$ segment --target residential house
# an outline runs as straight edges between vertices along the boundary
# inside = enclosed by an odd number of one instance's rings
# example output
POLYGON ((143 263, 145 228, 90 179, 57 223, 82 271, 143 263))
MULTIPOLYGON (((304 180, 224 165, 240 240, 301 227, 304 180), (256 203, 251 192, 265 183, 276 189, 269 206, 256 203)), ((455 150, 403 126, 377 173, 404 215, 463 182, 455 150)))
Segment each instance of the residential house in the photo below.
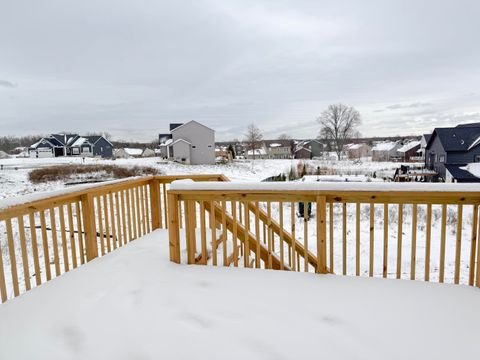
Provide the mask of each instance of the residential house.
POLYGON ((402 146, 398 143, 400 142, 386 141, 378 142, 373 144, 375 145, 372 148, 372 161, 390 161, 397 160, 398 155, 397 150, 402 146))
POLYGON ((196 121, 193 120, 186 123, 176 123, 170 124, 170 134, 159 134, 160 149, 165 148, 164 152, 161 150, 165 157, 185 164, 215 164, 215 134, 214 130, 196 121))
POLYGON ((367 144, 363 143, 354 143, 350 144, 347 144, 344 148, 346 155, 349 160, 359 159, 371 156, 372 152, 372 151, 371 147, 367 144))
POLYGON ((153 157, 156 155, 154 150, 147 148, 144 149, 140 148, 120 148, 115 151, 115 158, 134 158, 149 157, 153 157))
POLYGON ((431 136, 431 134, 423 134, 420 141, 420 145, 419 156, 423 157, 422 158, 422 161, 425 161, 425 150, 428 142, 431 136))
POLYGON ((292 158, 292 154, 293 140, 264 140, 264 146, 266 153, 268 159, 288 159, 292 158))
POLYGON ((456 127, 444 128, 435 128, 425 148, 425 164, 427 169, 435 171, 438 175, 432 181, 463 182, 479 181, 477 177, 472 178, 470 173, 464 171, 468 164, 480 162, 480 123, 472 124, 460 125, 456 127))
POLYGON ((315 139, 311 139, 309 140, 303 140, 298 142, 295 147, 294 154, 294 158, 299 159, 310 159, 322 156, 325 149, 325 145, 319 141, 315 139))
POLYGON ((421 149, 421 141, 409 141, 399 148, 398 148, 397 152, 398 152, 400 158, 399 160, 403 162, 408 162, 421 161, 422 158, 420 153, 421 149))
POLYGON ((263 145, 262 147, 254 150, 251 149, 246 151, 246 158, 249 159, 267 159, 268 157, 266 149, 263 145))
POLYGON ((51 136, 40 139, 39 141, 29 147, 28 152, 30 157, 37 158, 67 156, 92 157, 110 158, 113 154, 113 144, 104 137, 102 136, 81 136, 77 134, 52 134, 51 136))

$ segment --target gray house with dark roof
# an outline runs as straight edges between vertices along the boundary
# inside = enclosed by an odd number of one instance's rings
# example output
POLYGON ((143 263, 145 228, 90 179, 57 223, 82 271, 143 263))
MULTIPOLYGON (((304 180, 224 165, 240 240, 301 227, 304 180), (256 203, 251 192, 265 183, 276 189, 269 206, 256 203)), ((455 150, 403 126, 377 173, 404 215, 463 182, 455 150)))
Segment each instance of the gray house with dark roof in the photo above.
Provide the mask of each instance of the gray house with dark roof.
POLYGON ((437 180, 451 182, 480 182, 480 179, 473 176, 462 168, 471 163, 480 162, 480 123, 468 124, 450 128, 436 128, 428 140, 425 150, 425 164, 427 169, 434 170, 437 174, 437 180))
POLYGON ((81 136, 77 134, 52 134, 51 136, 43 138, 36 143, 29 147, 29 156, 36 158, 50 157, 67 156, 94 157, 111 158, 113 155, 113 144, 108 141, 105 137, 99 135, 85 136, 81 136))

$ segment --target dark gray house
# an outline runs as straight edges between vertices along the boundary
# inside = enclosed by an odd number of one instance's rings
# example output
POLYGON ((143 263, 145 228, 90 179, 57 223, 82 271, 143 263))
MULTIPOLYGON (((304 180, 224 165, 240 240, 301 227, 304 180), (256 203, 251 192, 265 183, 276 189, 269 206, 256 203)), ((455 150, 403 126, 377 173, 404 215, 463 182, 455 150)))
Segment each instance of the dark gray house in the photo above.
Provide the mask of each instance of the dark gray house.
POLYGON ((469 163, 480 162, 480 123, 461 125, 450 128, 436 128, 433 132, 427 143, 425 150, 425 164, 427 169, 434 170, 437 174, 436 181, 457 182, 480 182, 480 178, 475 177, 463 168, 469 163))
POLYGON ((43 138, 29 148, 29 153, 30 157, 39 158, 49 157, 68 156, 93 157, 111 158, 113 155, 113 144, 108 141, 105 137, 99 135, 97 136, 81 136, 77 134, 52 134, 51 136, 43 138))

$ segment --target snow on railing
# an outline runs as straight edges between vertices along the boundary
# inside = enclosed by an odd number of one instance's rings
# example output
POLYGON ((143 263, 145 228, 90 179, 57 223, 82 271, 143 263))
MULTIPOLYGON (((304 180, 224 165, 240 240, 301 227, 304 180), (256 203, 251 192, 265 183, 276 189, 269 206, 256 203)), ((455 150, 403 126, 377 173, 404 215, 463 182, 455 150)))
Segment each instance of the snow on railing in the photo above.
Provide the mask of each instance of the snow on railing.
POLYGON ((478 206, 480 202, 480 188, 475 184, 375 183, 273 183, 207 182, 175 181, 169 192, 169 207, 170 255, 172 262, 180 262, 302 271, 339 273, 345 275, 363 276, 459 283, 480 286, 480 276, 478 231, 478 206), (185 208, 185 232, 180 231, 181 215, 179 207, 185 208))

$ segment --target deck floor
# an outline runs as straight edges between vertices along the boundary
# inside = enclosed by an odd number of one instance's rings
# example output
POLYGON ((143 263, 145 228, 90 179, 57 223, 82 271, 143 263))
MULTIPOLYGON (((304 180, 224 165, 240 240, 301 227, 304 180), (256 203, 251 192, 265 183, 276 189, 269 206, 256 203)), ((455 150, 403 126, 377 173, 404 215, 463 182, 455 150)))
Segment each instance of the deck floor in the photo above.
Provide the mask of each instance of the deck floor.
POLYGON ((447 359, 465 357, 480 358, 478 343, 480 336, 480 289, 419 282, 347 277, 221 267, 176 265, 168 261, 168 235, 163 229, 151 234, 54 280, 0 306, 0 359, 288 359, 313 358, 344 359, 447 359))

